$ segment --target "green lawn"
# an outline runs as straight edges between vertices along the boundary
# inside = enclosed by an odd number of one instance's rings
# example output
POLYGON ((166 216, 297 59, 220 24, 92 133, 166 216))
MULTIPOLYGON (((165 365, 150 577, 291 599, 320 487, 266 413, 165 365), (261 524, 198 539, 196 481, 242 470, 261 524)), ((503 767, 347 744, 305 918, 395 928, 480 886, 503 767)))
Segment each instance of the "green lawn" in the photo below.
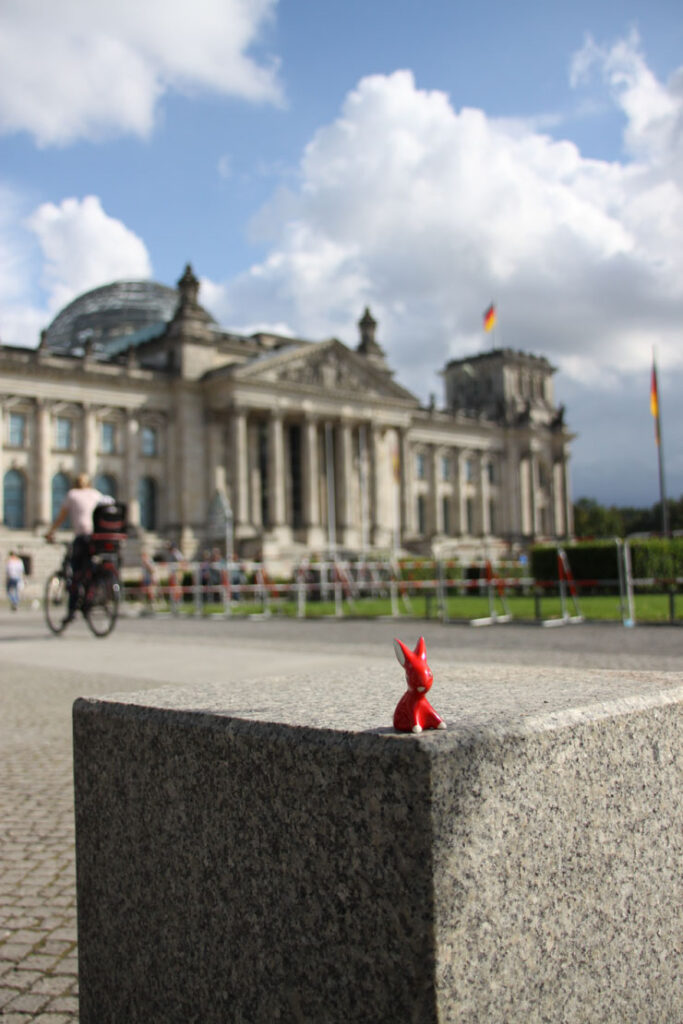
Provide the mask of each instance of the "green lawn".
MULTIPOLYGON (((532 595, 511 595, 505 599, 507 606, 515 621, 537 621, 562 617, 560 597, 545 595, 538 600, 532 595)), ((450 595, 447 600, 446 619, 456 621, 467 621, 490 616, 488 597, 476 595, 450 595)), ((671 622, 671 598, 666 594, 643 593, 635 595, 635 617, 637 622, 671 622)), ((589 621, 621 621, 622 613, 618 596, 590 596, 580 598, 580 613, 589 621)), ((274 598, 266 605, 256 601, 234 602, 231 611, 232 616, 246 616, 262 614, 266 611, 280 616, 297 617, 298 607, 296 600, 274 598)), ((389 597, 381 598, 364 598, 340 604, 343 617, 373 618, 392 615, 392 604, 389 597)), ((436 596, 421 593, 409 598, 401 598, 397 601, 399 616, 438 619, 441 615, 436 596)), ((334 601, 316 601, 306 603, 305 612, 307 618, 335 617, 338 609, 334 601)), ((683 623, 683 594, 675 597, 673 622, 683 623)), ((204 616, 224 614, 220 604, 204 604, 199 612, 204 616)), ((184 602, 178 608, 178 614, 197 615, 194 603, 184 602)), ((500 601, 496 600, 494 609, 499 615, 504 611, 500 601)), ((574 605, 570 600, 567 604, 568 614, 574 615, 574 605)), ((161 605, 155 610, 169 612, 168 606, 161 605)))

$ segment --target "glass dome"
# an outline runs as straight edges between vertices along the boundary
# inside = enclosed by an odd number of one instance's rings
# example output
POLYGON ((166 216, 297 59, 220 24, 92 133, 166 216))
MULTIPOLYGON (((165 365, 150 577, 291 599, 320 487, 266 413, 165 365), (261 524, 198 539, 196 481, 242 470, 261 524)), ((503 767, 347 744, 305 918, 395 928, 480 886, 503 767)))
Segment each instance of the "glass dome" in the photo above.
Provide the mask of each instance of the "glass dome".
POLYGON ((49 350, 60 353, 82 354, 85 344, 91 343, 95 351, 107 353, 125 348, 124 339, 129 337, 131 345, 141 338, 160 333, 173 316, 179 301, 178 290, 150 281, 121 281, 94 289, 76 298, 57 315, 47 329, 44 344, 49 350))

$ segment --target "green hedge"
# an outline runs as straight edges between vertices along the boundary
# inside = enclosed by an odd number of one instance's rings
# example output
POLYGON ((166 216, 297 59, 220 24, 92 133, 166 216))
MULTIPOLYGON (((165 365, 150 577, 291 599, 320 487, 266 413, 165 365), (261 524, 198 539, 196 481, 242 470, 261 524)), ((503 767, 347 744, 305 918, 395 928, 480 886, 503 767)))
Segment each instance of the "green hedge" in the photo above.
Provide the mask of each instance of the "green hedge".
MULTIPOLYGON (((613 542, 592 542, 572 545, 565 547, 571 571, 575 580, 600 580, 617 581, 619 576, 617 557, 617 545, 613 542)), ((531 574, 537 581, 558 580, 557 546, 536 546, 531 549, 531 574)))
POLYGON ((664 579, 668 580, 683 576, 683 538, 676 537, 669 539, 660 538, 634 541, 630 544, 632 571, 634 578, 654 578, 660 580, 664 579))
MULTIPOLYGON (((652 538, 630 542, 632 573, 635 579, 646 579, 669 580, 683 576, 683 538, 652 538)), ((572 574, 577 581, 617 581, 620 575, 617 558, 617 546, 613 541, 575 543, 565 547, 572 574)), ((558 580, 557 546, 536 546, 531 549, 531 574, 538 582, 558 580)))

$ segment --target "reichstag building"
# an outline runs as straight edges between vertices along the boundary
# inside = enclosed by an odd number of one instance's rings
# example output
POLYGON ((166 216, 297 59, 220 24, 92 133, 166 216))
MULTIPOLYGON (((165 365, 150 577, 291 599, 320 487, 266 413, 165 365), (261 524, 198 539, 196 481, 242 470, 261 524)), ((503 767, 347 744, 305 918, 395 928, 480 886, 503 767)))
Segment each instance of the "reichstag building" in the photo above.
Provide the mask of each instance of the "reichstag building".
POLYGON ((0 345, 1 547, 37 553, 45 527, 53 518, 75 473, 86 470, 99 488, 127 503, 134 541, 152 549, 170 539, 189 557, 232 536, 236 557, 286 564, 328 550, 373 554, 396 552, 471 557, 514 555, 534 540, 563 538, 572 532, 568 467, 571 436, 553 399, 553 368, 545 358, 509 349, 497 349, 449 362, 444 368, 445 402, 426 407, 395 379, 376 336, 377 324, 367 308, 360 320, 357 344, 352 348, 336 339, 314 342, 263 333, 244 336, 223 329, 198 302, 199 282, 188 265, 175 290, 149 281, 119 282, 90 291, 69 304, 43 332, 36 350, 0 345))

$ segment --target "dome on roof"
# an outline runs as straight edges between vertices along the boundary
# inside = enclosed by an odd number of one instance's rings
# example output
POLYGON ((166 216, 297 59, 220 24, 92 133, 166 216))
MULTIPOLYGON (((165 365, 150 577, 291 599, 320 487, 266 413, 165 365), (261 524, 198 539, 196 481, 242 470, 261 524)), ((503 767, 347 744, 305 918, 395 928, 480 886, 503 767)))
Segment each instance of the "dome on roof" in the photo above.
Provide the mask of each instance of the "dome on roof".
POLYGON ((88 341, 97 349, 105 352, 112 347, 120 348, 121 340, 129 336, 132 345, 139 337, 161 332, 166 323, 173 317, 179 301, 178 290, 150 281, 120 281, 88 291, 71 302, 54 319, 45 332, 44 345, 50 350, 62 353, 80 353, 88 341), (115 346, 109 345, 115 341, 120 342, 115 346))

